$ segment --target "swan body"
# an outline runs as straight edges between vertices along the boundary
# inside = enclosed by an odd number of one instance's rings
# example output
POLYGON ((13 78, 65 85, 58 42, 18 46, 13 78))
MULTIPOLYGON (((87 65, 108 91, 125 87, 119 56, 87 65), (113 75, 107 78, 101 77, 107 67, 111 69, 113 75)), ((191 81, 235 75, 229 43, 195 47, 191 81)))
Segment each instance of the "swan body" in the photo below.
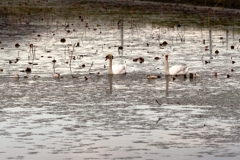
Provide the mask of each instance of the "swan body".
POLYGON ((172 68, 169 68, 168 63, 168 54, 165 55, 166 63, 166 70, 165 75, 183 75, 187 74, 187 73, 189 69, 189 67, 180 65, 176 65, 171 67, 172 68))
POLYGON ((111 54, 107 54, 105 61, 109 59, 109 63, 108 74, 126 74, 126 63, 124 64, 116 65, 112 66, 112 62, 113 56, 111 54))

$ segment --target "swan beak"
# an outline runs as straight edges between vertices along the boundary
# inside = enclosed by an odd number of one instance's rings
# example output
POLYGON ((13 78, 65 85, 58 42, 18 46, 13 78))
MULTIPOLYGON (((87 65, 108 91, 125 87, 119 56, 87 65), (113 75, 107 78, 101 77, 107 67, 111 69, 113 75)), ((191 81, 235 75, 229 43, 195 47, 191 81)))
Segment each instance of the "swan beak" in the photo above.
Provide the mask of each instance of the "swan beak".
POLYGON ((168 60, 168 56, 165 56, 165 59, 168 60))
POLYGON ((106 57, 105 61, 109 60, 108 59, 108 57, 106 57))

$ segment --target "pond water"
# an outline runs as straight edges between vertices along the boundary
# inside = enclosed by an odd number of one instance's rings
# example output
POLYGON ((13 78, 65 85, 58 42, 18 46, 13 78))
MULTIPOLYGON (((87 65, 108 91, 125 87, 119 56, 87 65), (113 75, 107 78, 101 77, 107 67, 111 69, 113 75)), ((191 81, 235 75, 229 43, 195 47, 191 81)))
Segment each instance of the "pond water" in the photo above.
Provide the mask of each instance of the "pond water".
POLYGON ((68 4, 54 0, 30 2, 20 1, 1 2, 0 67, 0 141, 0 159, 54 159, 176 159, 239 159, 240 155, 240 105, 239 95, 240 91, 240 72, 239 39, 240 35, 239 10, 156 3, 140 1, 69 1, 68 4), (165 53, 169 54, 169 65, 182 64, 189 66, 189 73, 197 73, 198 77, 194 78, 178 76, 174 78, 165 76, 165 53), (110 76, 106 73, 110 62, 104 60, 108 52, 114 56, 113 64, 127 63, 127 74, 110 76), (146 79, 149 74, 162 76, 157 79, 146 79), (143 63, 132 61, 140 56, 144 59, 143 63), (60 73, 61 78, 52 78, 56 72, 60 73), (96 72, 101 72, 103 76, 98 76, 96 72), (65 43, 61 43, 61 39, 66 39, 65 43), (31 73, 25 71, 31 67, 31 73), (17 73, 20 78, 13 78, 17 73), (168 44, 162 45, 165 40, 168 44), (15 47, 18 42, 19 48, 15 47))

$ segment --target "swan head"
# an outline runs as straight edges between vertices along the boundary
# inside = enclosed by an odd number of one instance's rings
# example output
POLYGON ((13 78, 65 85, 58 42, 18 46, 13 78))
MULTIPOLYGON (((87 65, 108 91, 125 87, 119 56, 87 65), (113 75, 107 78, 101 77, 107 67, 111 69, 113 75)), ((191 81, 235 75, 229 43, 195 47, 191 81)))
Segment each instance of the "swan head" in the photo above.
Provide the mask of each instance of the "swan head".
POLYGON ((109 59, 113 59, 113 57, 109 52, 106 56, 106 57, 105 61, 109 59))
POLYGON ((168 60, 168 54, 165 54, 165 59, 168 60))

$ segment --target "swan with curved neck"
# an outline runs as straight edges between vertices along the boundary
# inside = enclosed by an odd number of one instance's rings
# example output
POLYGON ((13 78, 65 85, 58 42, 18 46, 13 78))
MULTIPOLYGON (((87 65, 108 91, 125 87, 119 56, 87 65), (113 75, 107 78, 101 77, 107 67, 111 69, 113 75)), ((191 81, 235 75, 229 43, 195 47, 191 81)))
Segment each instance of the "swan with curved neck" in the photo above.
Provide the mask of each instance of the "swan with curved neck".
POLYGON ((166 70, 165 75, 183 75, 187 74, 187 73, 189 69, 189 67, 180 65, 176 65, 171 67, 172 68, 169 68, 168 61, 168 54, 165 54, 166 66, 166 70))
POLYGON ((109 59, 109 63, 108 74, 126 74, 126 64, 124 64, 112 66, 112 62, 113 56, 112 55, 108 53, 106 56, 106 57, 105 61, 109 59))

